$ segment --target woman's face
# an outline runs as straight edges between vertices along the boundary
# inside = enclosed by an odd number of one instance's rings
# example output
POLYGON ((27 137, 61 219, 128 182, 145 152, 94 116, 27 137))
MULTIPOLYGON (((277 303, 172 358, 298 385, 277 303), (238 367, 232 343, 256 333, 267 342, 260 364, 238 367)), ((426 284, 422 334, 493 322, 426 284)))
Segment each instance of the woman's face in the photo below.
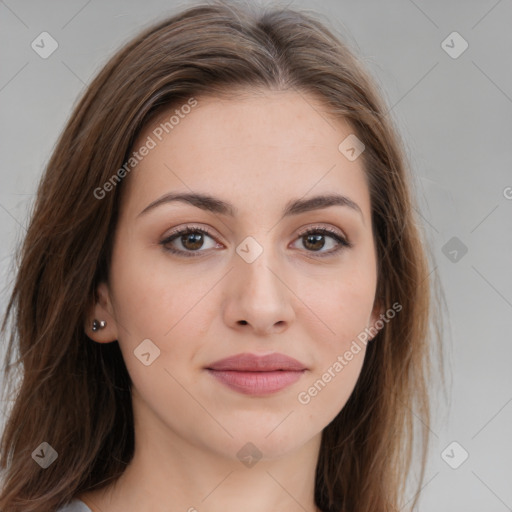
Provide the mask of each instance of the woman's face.
POLYGON ((321 432, 345 405, 355 385, 363 363, 366 345, 357 339, 378 317, 377 308, 373 309, 377 275, 376 257, 372 234, 370 200, 361 158, 354 159, 353 138, 338 146, 353 132, 347 124, 329 119, 315 98, 293 92, 267 92, 234 99, 197 98, 193 107, 177 107, 158 118, 139 137, 132 151, 138 151, 137 165, 127 174, 114 245, 109 283, 100 285, 101 303, 96 306, 95 317, 107 320, 107 327, 90 336, 104 342, 117 339, 133 383, 133 400, 136 423, 154 433, 159 432, 175 446, 185 444, 232 459, 250 455, 273 458, 319 441, 321 432), (219 361, 243 354, 250 356, 215 364, 219 361), (172 235, 188 226, 189 235, 172 235), (190 199, 171 200, 173 195, 183 195, 190 199), (324 203, 323 195, 339 200, 324 203), (276 353, 296 360, 294 365, 276 353), (275 355, 261 362, 257 356, 275 355))

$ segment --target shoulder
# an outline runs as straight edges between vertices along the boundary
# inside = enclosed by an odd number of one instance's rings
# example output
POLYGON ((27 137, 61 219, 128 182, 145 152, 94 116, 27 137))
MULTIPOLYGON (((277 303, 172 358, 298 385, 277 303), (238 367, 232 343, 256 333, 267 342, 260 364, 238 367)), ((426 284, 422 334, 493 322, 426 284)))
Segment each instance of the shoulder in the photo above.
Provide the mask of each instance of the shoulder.
POLYGON ((77 499, 76 499, 58 509, 56 512, 92 512, 90 508, 82 501, 77 499))

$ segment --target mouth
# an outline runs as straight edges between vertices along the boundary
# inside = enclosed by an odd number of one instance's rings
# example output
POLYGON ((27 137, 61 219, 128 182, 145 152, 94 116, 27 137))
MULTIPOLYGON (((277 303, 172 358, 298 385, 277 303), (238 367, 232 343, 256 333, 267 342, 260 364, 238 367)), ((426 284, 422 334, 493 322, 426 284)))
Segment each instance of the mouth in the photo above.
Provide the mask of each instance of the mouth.
POLYGON ((275 353, 263 356, 247 353, 243 353, 223 359, 211 364, 205 368, 216 380, 233 390, 243 394, 252 395, 264 395, 277 392, 291 385, 300 379, 308 368, 297 360, 282 354, 275 353))

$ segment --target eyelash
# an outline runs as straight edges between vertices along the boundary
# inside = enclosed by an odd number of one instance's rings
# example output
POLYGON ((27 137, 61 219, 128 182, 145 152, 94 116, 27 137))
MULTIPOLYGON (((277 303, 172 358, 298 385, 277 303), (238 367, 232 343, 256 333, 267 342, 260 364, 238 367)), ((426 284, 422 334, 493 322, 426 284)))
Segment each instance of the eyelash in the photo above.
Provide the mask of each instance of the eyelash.
MULTIPOLYGON (((184 251, 167 246, 176 239, 184 235, 195 233, 201 233, 215 239, 212 233, 206 228, 195 226, 187 226, 175 231, 169 236, 164 239, 160 243, 165 251, 181 256, 188 257, 197 257, 202 255, 205 251, 198 250, 196 251, 184 251)), ((324 252, 308 251, 307 252, 312 253, 315 257, 322 258, 336 254, 344 248, 352 248, 352 243, 342 236, 336 231, 329 228, 321 227, 312 227, 298 234, 297 240, 311 234, 320 234, 330 236, 338 242, 338 247, 332 250, 324 252)))

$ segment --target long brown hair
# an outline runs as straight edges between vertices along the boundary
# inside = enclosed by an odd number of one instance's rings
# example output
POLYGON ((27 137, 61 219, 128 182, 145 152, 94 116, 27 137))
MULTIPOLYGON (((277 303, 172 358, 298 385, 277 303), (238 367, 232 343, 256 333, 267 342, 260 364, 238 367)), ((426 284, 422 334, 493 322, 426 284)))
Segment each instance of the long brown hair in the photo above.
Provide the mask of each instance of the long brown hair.
MULTIPOLYGON (((319 509, 331 512, 379 512, 399 510, 403 501, 415 440, 420 442, 418 490, 424 473, 430 420, 429 383, 431 339, 440 339, 440 326, 434 305, 425 238, 416 216, 409 168, 399 137, 376 86, 340 37, 314 14, 289 9, 243 6, 232 3, 197 4, 145 30, 116 53, 87 88, 71 115, 41 179, 28 230, 18 254, 16 278, 1 330, 10 334, 5 363, 6 401, 11 404, 1 443, 2 490, 0 496, 0 509, 5 512, 49 512, 88 490, 111 484, 122 474, 134 453, 134 437, 130 379, 117 342, 105 344, 91 342, 83 330, 99 282, 108 280, 111 250, 123 183, 122 179, 98 200, 96 191, 126 162, 138 134, 153 116, 194 96, 230 96, 234 91, 255 88, 296 91, 320 99, 332 117, 346 120, 364 144, 363 163, 369 186, 378 263, 377 296, 387 308, 398 302, 402 310, 382 328, 368 347, 362 371, 350 399, 335 419, 324 429, 316 474, 315 499, 319 509), (46 470, 36 464, 32 453, 45 441, 57 452, 57 458, 46 470)), ((409 504, 413 509, 417 496, 409 504)))

